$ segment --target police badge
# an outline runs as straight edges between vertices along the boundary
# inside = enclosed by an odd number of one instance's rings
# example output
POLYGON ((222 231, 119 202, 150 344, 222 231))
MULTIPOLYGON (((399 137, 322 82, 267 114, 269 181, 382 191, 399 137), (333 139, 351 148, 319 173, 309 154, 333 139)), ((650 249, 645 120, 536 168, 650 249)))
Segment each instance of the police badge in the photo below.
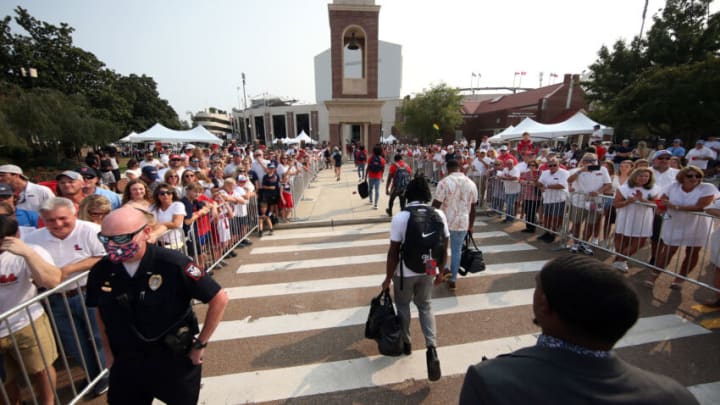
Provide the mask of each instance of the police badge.
POLYGON ((148 284, 149 288, 153 291, 156 291, 162 284, 162 276, 159 274, 153 274, 149 279, 148 284))

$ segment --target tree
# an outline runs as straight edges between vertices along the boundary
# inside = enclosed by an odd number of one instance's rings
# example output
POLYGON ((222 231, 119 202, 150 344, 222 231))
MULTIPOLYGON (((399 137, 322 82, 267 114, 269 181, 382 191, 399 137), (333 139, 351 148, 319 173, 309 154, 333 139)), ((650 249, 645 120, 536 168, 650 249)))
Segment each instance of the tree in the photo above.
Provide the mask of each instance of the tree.
POLYGON ((704 74, 715 74, 720 43, 720 17, 718 13, 708 16, 708 7, 711 0, 667 0, 662 12, 653 17, 653 24, 645 39, 635 37, 629 46, 623 41, 616 42, 611 53, 604 45, 598 53, 598 59, 590 66, 591 80, 583 83, 594 109, 592 116, 615 127, 617 135, 625 136, 649 134, 664 136, 675 136, 682 134, 692 138, 702 135, 710 122, 715 122, 716 111, 717 93, 707 90, 715 79, 704 74), (712 117, 710 121, 692 122, 686 117, 712 117), (688 94, 691 89, 697 93, 688 94))
POLYGON ((401 109, 404 121, 398 125, 402 131, 415 137, 423 143, 431 143, 442 133, 454 131, 462 122, 461 108, 462 98, 457 89, 451 88, 442 83, 412 98, 407 97, 403 102, 401 109))

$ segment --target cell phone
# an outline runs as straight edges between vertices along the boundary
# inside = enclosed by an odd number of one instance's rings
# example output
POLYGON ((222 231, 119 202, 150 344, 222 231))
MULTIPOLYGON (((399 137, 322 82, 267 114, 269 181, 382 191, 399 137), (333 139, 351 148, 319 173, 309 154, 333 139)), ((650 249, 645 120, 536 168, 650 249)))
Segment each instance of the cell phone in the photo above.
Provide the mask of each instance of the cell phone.
POLYGON ((600 166, 598 165, 589 165, 587 167, 589 171, 596 171, 600 170, 600 166))

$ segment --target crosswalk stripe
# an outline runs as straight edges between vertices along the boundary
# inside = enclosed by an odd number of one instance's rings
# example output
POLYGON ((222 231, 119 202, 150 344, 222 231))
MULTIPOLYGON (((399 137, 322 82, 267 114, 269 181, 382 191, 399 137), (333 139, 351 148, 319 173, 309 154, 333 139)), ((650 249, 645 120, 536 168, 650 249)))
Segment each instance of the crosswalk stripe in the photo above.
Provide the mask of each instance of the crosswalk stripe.
MULTIPOLYGON (((379 286, 385 273, 373 275, 316 280, 298 281, 294 282, 226 288, 229 298, 236 299, 277 296, 290 294, 313 293, 327 291, 379 286)), ((465 277, 476 277, 539 271, 547 261, 534 261, 511 263, 504 263, 488 265, 485 271, 479 273, 469 274, 465 277)))
MULTIPOLYGON (((369 302, 372 297, 368 297, 368 306, 283 315, 253 319, 249 317, 239 320, 221 322, 212 336, 211 341, 219 341, 272 335, 347 326, 360 325, 366 322, 369 309, 369 302)), ((435 315, 453 314, 483 310, 511 307, 531 304, 533 295, 534 289, 506 291, 432 299, 433 311, 435 315)), ((417 317, 417 309, 411 305, 411 313, 413 318, 417 317)))
POLYGON ((688 389, 695 397, 701 405, 713 405, 720 404, 720 381, 713 382, 704 384, 700 384, 687 387, 688 389))
MULTIPOLYGON (((200 403, 243 403, 269 401, 399 383, 411 379, 422 380, 427 378, 424 350, 416 350, 413 355, 400 357, 372 356, 331 362, 224 375, 203 379, 203 388, 200 393, 200 403)), ((480 361, 482 355, 493 357, 535 344, 537 334, 527 334, 463 344, 439 347, 438 352, 444 376, 464 374, 469 365, 480 361)), ((704 334, 712 333, 676 315, 664 315, 641 319, 615 347, 619 348, 704 334)))
MULTIPOLYGON (((382 239, 359 240, 353 241, 310 243, 306 244, 300 243, 284 245, 276 245, 264 247, 259 247, 251 249, 251 254, 268 254, 291 251, 307 251, 331 249, 365 247, 387 245, 390 238, 384 238, 382 239)), ((507 236, 507 233, 500 231, 494 231, 490 232, 473 233, 473 237, 478 239, 507 236)), ((268 240, 273 239, 269 235, 268 240)))
MULTIPOLYGON (((293 270, 310 268, 329 267, 348 265, 377 263, 386 261, 387 257, 386 253, 361 255, 353 256, 327 257, 316 259, 281 261, 276 261, 268 263, 241 264, 236 271, 238 273, 248 273, 272 271, 285 270, 293 270)), ((527 243, 522 242, 518 243, 493 245, 484 245, 480 247, 484 254, 533 250, 537 248, 527 243)), ((389 243, 385 239, 384 244, 389 243)))

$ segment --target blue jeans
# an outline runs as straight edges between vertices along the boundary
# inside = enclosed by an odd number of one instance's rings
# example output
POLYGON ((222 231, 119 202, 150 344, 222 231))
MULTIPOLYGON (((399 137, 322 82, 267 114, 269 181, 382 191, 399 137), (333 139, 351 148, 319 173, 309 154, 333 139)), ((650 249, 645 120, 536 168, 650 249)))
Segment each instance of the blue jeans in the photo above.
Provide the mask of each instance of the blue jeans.
POLYGON ((370 190, 370 201, 374 203, 375 207, 376 206, 378 205, 380 189, 380 185, 381 179, 375 179, 369 178, 368 181, 370 190), (373 195, 373 190, 374 192, 374 198, 373 195))
POLYGON ((514 220, 515 212, 515 202, 519 193, 514 193, 516 194, 506 194, 506 208, 505 206, 506 212, 506 221, 510 221, 514 220))
POLYGON ((70 313, 68 314, 62 295, 57 294, 49 297, 50 306, 65 353, 75 359, 81 366, 83 357, 88 369, 89 378, 95 378, 105 366, 105 361, 102 344, 96 318, 96 308, 86 308, 90 323, 89 329, 85 319, 83 302, 78 294, 67 298, 70 313), (77 331, 80 347, 78 347, 73 331, 73 323, 77 331), (94 339, 98 352, 98 357, 96 357, 92 343, 89 339, 94 339), (103 366, 98 366, 98 359, 103 366), (82 349, 82 359, 79 353, 82 349), (72 323, 69 319, 72 315, 72 323))
POLYGON ((451 281, 455 282, 457 278, 458 271, 460 266, 462 247, 466 236, 468 232, 466 230, 460 231, 456 231, 450 230, 450 244, 451 252, 450 269, 452 274, 451 281))
POLYGON ((359 179, 361 179, 364 177, 365 173, 365 163, 361 163, 363 164, 356 164, 356 167, 359 179))

